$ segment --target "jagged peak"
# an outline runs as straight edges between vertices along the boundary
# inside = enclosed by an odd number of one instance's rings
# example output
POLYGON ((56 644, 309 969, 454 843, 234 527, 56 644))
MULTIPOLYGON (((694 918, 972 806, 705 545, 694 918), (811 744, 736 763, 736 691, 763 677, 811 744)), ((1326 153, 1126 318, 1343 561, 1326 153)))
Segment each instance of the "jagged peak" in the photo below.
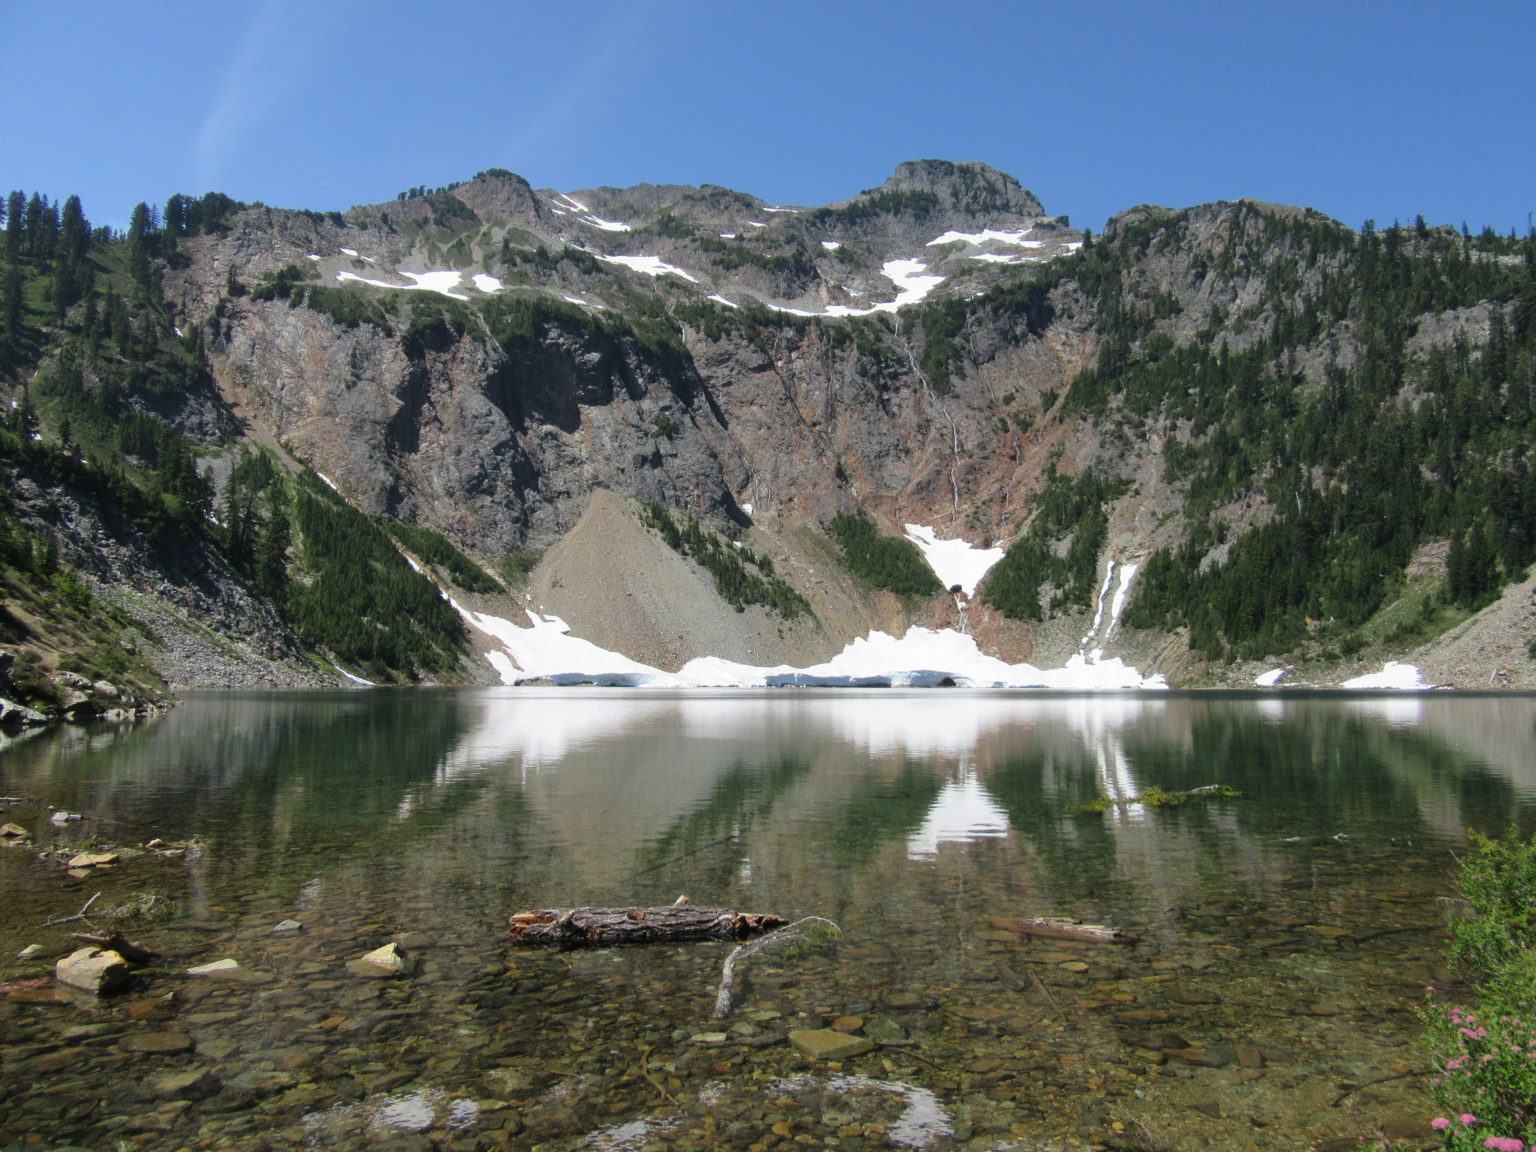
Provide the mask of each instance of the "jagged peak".
POLYGON ((926 193, 936 198, 935 207, 941 211, 958 211, 980 215, 1003 214, 1014 216, 1043 216, 1044 209, 1039 199, 1021 185, 1016 178, 984 163, 925 159, 903 162, 879 188, 861 193, 861 197, 893 193, 926 193))

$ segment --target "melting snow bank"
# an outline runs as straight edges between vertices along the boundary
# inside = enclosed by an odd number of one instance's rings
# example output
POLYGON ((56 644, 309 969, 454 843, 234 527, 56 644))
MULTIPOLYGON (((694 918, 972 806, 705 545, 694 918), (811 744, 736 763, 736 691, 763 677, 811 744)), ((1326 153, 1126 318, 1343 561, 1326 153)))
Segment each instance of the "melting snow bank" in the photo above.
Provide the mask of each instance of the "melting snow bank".
POLYGON ((1063 669, 1043 670, 1028 664, 1012 665, 981 653, 973 638, 950 629, 936 630, 913 627, 901 639, 878 631, 852 642, 829 662, 802 669, 787 666, 757 667, 714 657, 695 658, 676 673, 664 672, 570 635, 570 627, 558 617, 527 611, 530 627, 521 627, 505 619, 469 610, 449 599, 466 622, 501 645, 485 657, 506 685, 539 678, 558 685, 588 684, 636 687, 923 687, 1032 688, 1090 691, 1167 688, 1162 675, 1147 677, 1118 659, 1092 660, 1075 655, 1063 669))

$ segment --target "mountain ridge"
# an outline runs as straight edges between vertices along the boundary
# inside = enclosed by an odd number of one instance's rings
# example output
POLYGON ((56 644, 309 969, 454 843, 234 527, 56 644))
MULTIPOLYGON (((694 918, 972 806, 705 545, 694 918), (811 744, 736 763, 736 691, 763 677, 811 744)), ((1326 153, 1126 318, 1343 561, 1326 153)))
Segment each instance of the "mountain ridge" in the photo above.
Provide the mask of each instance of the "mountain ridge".
MULTIPOLYGON (((528 588, 554 605, 553 560, 603 492, 697 517, 704 529, 773 560, 814 607, 815 626, 753 624, 755 663, 822 660, 871 627, 954 624, 1011 661, 1071 656, 1108 563, 1144 565, 1113 647, 1184 683, 1225 682, 1273 656, 1292 656, 1325 681, 1363 655, 1406 655, 1521 577, 1531 549, 1517 529, 1527 502, 1519 393, 1531 371, 1532 241, 1414 226, 1356 233, 1311 211, 1248 201, 1121 212, 1099 238, 1075 231, 1012 178, 984 165, 918 160, 856 197, 818 209, 774 204, 712 185, 552 191, 495 168, 459 185, 329 214, 173 197, 161 222, 145 209, 125 236, 97 236, 80 256, 59 255, 62 224, 8 227, 7 275, 23 286, 4 331, 9 396, 50 446, 88 429, 87 458, 152 477, 162 441, 197 464, 180 483, 215 512, 174 528, 249 590, 255 569, 223 509, 235 491, 253 540, 330 503, 337 494, 284 479, 312 470, 340 491, 358 523, 419 525, 492 570, 533 571, 528 588), (825 528, 834 515, 863 509, 893 538, 910 522, 1011 552, 975 601, 892 597, 846 570, 825 528), (1287 598, 1241 592, 1229 575, 1267 535, 1321 532, 1326 554, 1287 598), (1369 539, 1361 484, 1423 503, 1417 518, 1386 511, 1390 540, 1369 539), (1476 425, 1439 435, 1427 413, 1455 391, 1476 398, 1476 425), (273 478, 253 488, 229 482, 249 452, 280 461, 273 478), (1410 574, 1416 547, 1451 539, 1456 553, 1427 576, 1410 574), (1361 455, 1327 448, 1320 409, 1339 412, 1361 455), (1371 622, 1407 590, 1417 617, 1380 630, 1371 622), (1418 443, 1430 475, 1419 484, 1393 462, 1418 443), (1367 558, 1358 575, 1337 576, 1355 539, 1367 558), (111 426, 125 412, 143 425, 134 444, 111 426), (1191 602, 1189 589, 1210 584, 1213 609, 1191 602), (1314 499, 1321 511, 1304 526, 1294 516, 1314 499)), ((291 647, 388 677, 487 678, 462 638, 421 666, 320 641, 289 598, 330 579, 302 528, 280 541, 284 595, 256 590, 291 647)), ((700 652, 672 622, 626 639, 614 623, 569 622, 672 665, 700 652)), ((91 551, 13 500, 9 513, 37 548, 46 536, 88 577, 91 551)), ((602 563, 565 562, 599 582, 602 563)), ((721 599, 709 611, 759 613, 721 599)), ((96 575, 102 594, 125 581, 96 575)), ((316 674, 289 654, 297 678, 316 674)))

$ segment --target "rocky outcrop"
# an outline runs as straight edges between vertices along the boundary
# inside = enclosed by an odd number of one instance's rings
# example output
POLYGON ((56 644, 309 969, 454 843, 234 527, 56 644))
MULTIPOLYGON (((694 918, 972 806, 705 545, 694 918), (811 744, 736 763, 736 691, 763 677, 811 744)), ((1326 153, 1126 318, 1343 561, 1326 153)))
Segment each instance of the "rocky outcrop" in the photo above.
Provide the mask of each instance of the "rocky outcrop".
MULTIPOLYGON (((12 509, 20 523, 58 542, 60 558, 102 602, 120 611, 128 625, 119 629, 117 642, 136 658, 143 655, 171 687, 314 685, 328 682, 304 656, 304 648, 269 603, 255 594, 208 541, 183 541, 173 550, 158 548, 136 526, 108 514, 93 500, 48 478, 12 469, 9 474, 12 509)), ((62 672, 53 678, 59 702, 50 714, 75 719, 105 718, 122 719, 150 712, 167 702, 165 691, 137 677, 108 682, 62 672)))

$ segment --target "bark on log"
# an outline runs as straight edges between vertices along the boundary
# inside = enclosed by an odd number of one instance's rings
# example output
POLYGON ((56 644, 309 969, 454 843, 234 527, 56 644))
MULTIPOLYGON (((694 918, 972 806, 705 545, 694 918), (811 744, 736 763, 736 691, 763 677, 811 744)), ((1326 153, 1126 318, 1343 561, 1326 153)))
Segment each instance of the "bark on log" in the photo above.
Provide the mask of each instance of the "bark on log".
POLYGON ((676 905, 644 908, 582 908, 535 910, 511 916, 509 936, 513 942, 528 945, 591 946, 617 944, 694 941, 699 940, 741 940, 782 927, 788 922, 774 915, 743 913, 728 909, 676 905))

